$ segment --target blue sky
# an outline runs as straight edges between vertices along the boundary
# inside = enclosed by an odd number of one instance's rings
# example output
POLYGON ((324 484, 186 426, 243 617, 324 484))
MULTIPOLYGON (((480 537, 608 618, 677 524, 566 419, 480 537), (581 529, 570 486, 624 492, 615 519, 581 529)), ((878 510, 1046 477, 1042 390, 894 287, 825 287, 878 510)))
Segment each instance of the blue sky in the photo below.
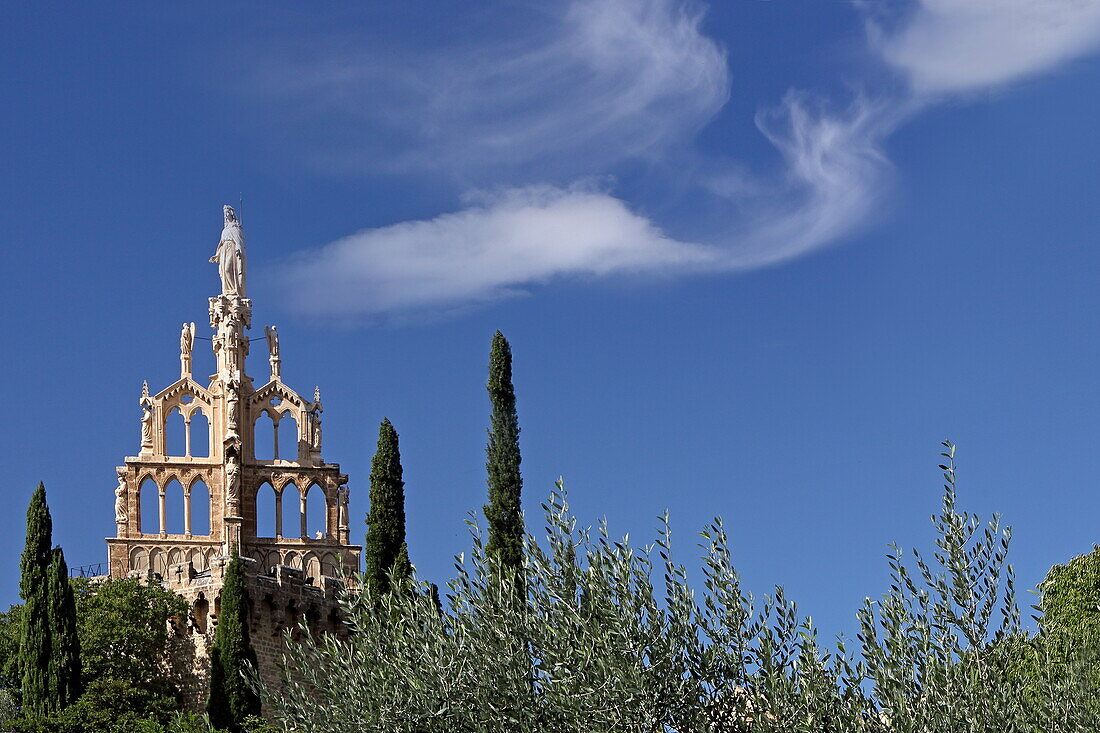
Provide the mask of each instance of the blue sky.
MULTIPOLYGON (((325 455, 351 474, 353 533, 362 538, 370 458, 383 415, 399 429, 407 486, 410 554, 421 575, 440 582, 468 543, 463 519, 484 502, 485 366, 491 333, 500 327, 514 346, 529 522, 559 474, 582 522, 607 518, 613 532, 652 540, 660 511, 670 509, 680 559, 692 565, 696 533, 714 514, 725 517, 746 583, 759 594, 779 582, 828 633, 851 629, 855 607, 886 589, 886 544, 927 547, 939 497, 938 440, 958 442, 962 504, 985 515, 998 510, 1015 529, 1013 557, 1023 588, 1097 541, 1100 410, 1097 179, 1100 4, 1070 0, 923 0, 908 2, 578 0, 574 3, 375 3, 352 7, 264 4, 3 6, 0 232, 4 247, 1 459, 5 467, 0 600, 15 601, 25 502, 37 481, 46 482, 58 540, 72 565, 102 561, 112 524, 114 466, 137 450, 140 382, 158 389, 176 378, 179 323, 205 321, 206 299, 218 287, 212 254, 224 204, 243 198, 255 323, 280 326, 285 381, 305 392, 320 384, 325 401, 325 455)), ((213 364, 198 344, 196 374, 213 364)))

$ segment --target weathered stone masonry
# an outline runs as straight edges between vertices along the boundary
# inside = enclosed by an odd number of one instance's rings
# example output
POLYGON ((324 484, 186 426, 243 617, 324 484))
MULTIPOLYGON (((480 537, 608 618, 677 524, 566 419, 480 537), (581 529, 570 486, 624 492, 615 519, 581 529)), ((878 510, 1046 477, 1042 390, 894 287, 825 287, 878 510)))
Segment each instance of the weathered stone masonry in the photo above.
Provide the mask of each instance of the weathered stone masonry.
POLYGON ((358 572, 361 547, 349 544, 347 477, 336 464, 322 460, 321 401, 318 389, 308 401, 282 382, 278 330, 267 326, 269 379, 257 389, 245 369, 253 302, 246 297, 244 233, 233 209, 226 205, 224 228, 213 262, 218 264, 222 292, 209 299, 211 342, 218 368, 205 387, 192 376, 192 351, 196 337, 195 323, 184 323, 180 338, 180 379, 153 395, 144 384, 139 402, 142 411, 140 450, 116 469, 115 512, 117 535, 107 540, 110 577, 154 577, 185 598, 191 611, 172 642, 171 663, 184 686, 186 707, 201 710, 206 698, 210 646, 217 620, 224 568, 235 549, 246 560, 246 582, 251 598, 250 630, 264 681, 275 682, 285 629, 296 629, 301 619, 318 631, 342 631, 335 600, 342 581, 358 572), (168 491, 177 481, 183 492, 184 520, 183 534, 166 533, 168 491), (313 537, 307 536, 307 499, 320 491, 325 505, 324 530, 313 537), (257 498, 264 492, 274 493, 275 527, 257 526, 257 498), (168 455, 167 421, 181 418, 184 435, 183 455, 168 455), (256 457, 257 430, 273 430, 274 457, 261 460, 256 457), (298 503, 298 526, 283 527, 283 499, 298 503), (157 527, 142 526, 142 501, 157 502, 157 527), (192 455, 194 431, 207 430, 208 456, 192 455), (195 512, 209 512, 209 535, 193 534, 195 512), (204 484, 209 503, 191 502, 204 484))

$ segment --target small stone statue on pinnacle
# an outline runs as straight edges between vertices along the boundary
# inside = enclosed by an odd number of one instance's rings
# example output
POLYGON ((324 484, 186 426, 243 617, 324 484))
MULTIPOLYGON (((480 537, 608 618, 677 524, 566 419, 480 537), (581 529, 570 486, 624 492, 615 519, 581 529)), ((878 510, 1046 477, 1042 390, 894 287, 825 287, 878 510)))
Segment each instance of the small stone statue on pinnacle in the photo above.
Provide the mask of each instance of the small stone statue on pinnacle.
POLYGON ((118 480, 118 484, 115 490, 115 508, 116 524, 121 526, 126 524, 128 520, 126 504, 126 480, 124 467, 116 470, 118 480))
POLYGON ((181 358, 181 377, 187 377, 191 376, 192 370, 192 353, 194 341, 195 329, 195 322, 182 324, 180 340, 181 358))
POLYGON ((281 361, 279 345, 279 338, 276 326, 265 326, 265 334, 267 339, 269 350, 270 376, 272 381, 281 377, 281 361))

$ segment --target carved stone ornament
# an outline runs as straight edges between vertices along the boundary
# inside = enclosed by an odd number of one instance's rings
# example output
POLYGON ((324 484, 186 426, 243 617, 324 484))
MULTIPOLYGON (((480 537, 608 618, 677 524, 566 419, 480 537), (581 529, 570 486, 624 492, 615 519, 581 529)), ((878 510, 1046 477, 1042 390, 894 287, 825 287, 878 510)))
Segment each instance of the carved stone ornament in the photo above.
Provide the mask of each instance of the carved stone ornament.
POLYGON ((117 524, 122 525, 127 523, 128 519, 126 500, 126 493, 127 489, 126 482, 126 469, 121 467, 116 470, 118 481, 115 491, 115 520, 117 524))
POLYGON ((192 370, 192 354, 196 327, 194 322, 182 324, 180 340, 181 357, 181 377, 187 377, 191 376, 192 370))
POLYGON ((231 453, 226 459, 225 470, 225 496, 227 508, 230 514, 236 514, 238 509, 240 496, 241 468, 239 460, 235 454, 231 453))
POLYGON ((245 242, 242 228, 235 212, 229 205, 223 206, 224 226, 216 252, 210 261, 218 264, 219 273, 223 295, 245 298, 245 242))
POLYGON ((153 404, 149 394, 147 382, 143 382, 142 395, 139 401, 142 410, 141 425, 141 449, 152 449, 153 445, 153 404))

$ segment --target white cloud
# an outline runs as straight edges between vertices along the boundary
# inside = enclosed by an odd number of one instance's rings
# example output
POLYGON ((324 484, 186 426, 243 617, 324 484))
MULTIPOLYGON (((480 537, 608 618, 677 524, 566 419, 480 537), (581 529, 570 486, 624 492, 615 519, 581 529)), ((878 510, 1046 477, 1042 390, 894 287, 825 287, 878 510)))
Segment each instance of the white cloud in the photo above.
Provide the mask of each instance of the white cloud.
MULTIPOLYGON (((743 270, 776 264, 835 243, 869 222, 883 207, 893 175, 881 145, 909 116, 941 95, 987 88, 1045 71, 1095 45, 1100 23, 1100 0, 917 0, 903 24, 886 33, 883 16, 869 22, 873 43, 885 61, 905 71, 912 83, 903 94, 857 96, 847 109, 835 111, 823 100, 792 91, 776 109, 758 115, 757 125, 783 162, 774 177, 751 175, 734 162, 696 164, 698 197, 723 202, 725 215, 709 220, 709 234, 695 243, 680 241, 623 200, 591 187, 515 186, 455 213, 363 231, 298 257, 294 309, 307 314, 353 318, 395 312, 445 309, 494 301, 560 278, 743 270)), ((700 10, 677 0, 575 0, 541 38, 442 55, 398 79, 409 104, 366 103, 360 66, 354 64, 306 80, 307 85, 327 89, 338 100, 362 101, 364 108, 388 110, 392 123, 412 130, 410 147, 397 155, 405 166, 442 165, 465 179, 477 179, 477 172, 540 171, 537 180, 553 179, 546 172, 604 172, 609 164, 630 156, 667 157, 665 170, 675 171, 686 159, 684 143, 726 103, 729 82, 724 53, 700 32, 700 10)))
POLYGON ((756 214, 747 221, 744 231, 730 244, 727 260, 732 267, 756 267, 791 259, 838 240, 865 224, 887 193, 891 167, 881 148, 881 142, 900 121, 900 116, 890 104, 857 97, 846 111, 833 115, 822 109, 822 102, 792 91, 777 110, 758 115, 758 126, 781 153, 786 165, 786 189, 770 194, 756 205, 756 214))
POLYGON ((673 272, 708 266, 716 254, 711 249, 670 239, 645 217, 630 211, 623 202, 595 189, 533 186, 485 197, 482 202, 456 213, 359 232, 299 257, 292 296, 296 310, 304 314, 351 317, 395 311, 450 307, 487 302, 518 293, 523 286, 562 276, 605 276, 615 274, 673 272))
POLYGON ((915 9, 900 29, 890 33, 876 22, 871 25, 872 41, 887 62, 905 72, 917 96, 978 91, 1048 72, 1067 61, 1100 47, 1100 3, 1096 0, 919 0, 915 9))
POLYGON ((780 108, 760 118, 761 128, 782 153, 789 169, 786 179, 766 193, 755 188, 747 203, 757 213, 734 230, 721 233, 715 246, 681 242, 665 234, 656 224, 606 192, 586 187, 564 189, 547 185, 518 188, 486 197, 459 212, 363 231, 299 256, 295 269, 294 307, 300 313, 348 318, 414 310, 441 309, 488 302, 515 295, 556 278, 686 274, 691 272, 752 269, 793 258, 838 239, 863 223, 884 193, 889 164, 877 146, 890 117, 880 108, 861 98, 840 115, 828 115, 804 95, 790 94, 780 108))
POLYGON ((385 162, 393 168, 405 170, 444 169, 466 182, 489 170, 497 180, 507 172, 538 170, 539 181, 551 173, 569 178, 591 174, 625 158, 663 155, 669 148, 687 141, 721 109, 729 95, 729 75, 724 51, 700 30, 703 14, 697 5, 673 0, 574 0, 560 10, 549 4, 515 36, 464 47, 381 55, 325 44, 297 63, 278 62, 261 85, 269 94, 283 95, 300 105, 309 124, 316 125, 318 110, 338 119, 323 139, 337 147, 326 160, 385 162))

